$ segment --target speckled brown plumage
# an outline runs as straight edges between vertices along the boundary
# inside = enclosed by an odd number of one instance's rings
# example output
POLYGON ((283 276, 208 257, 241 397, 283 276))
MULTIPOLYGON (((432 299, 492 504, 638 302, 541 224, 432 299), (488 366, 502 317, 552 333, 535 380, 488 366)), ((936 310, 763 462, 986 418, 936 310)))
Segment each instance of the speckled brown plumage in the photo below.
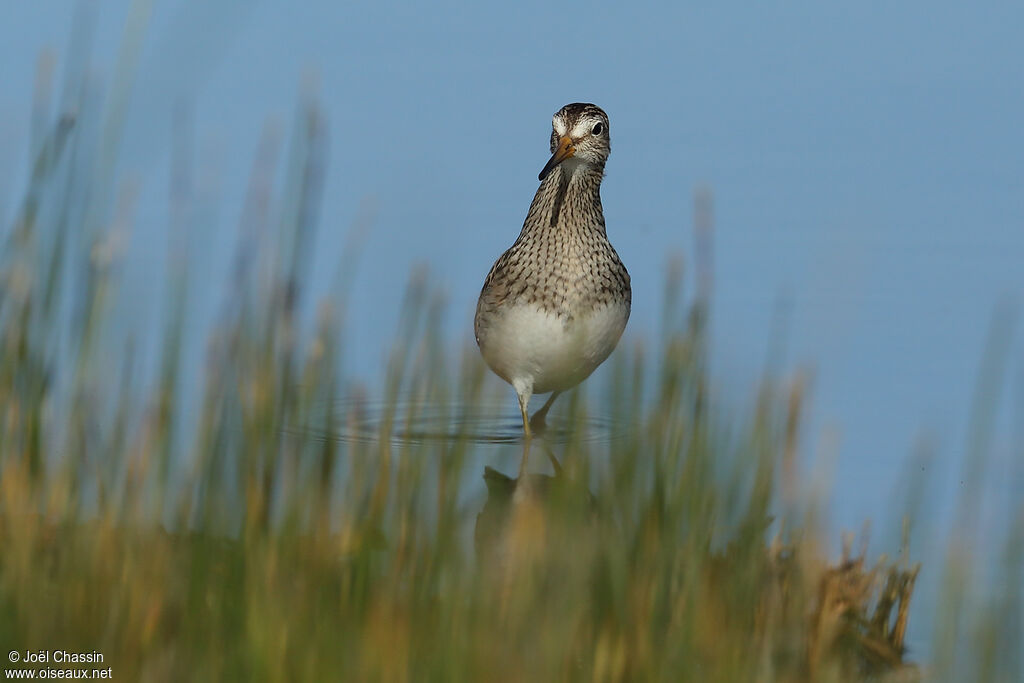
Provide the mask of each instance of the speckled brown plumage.
MULTIPOLYGON (((600 195, 600 187, 604 172, 603 165, 592 168, 577 168, 571 175, 561 166, 555 168, 542 182, 536 193, 519 236, 513 245, 496 261, 486 278, 479 298, 475 320, 475 332, 479 343, 482 324, 486 326, 487 318, 502 306, 517 302, 532 304, 566 319, 571 319, 576 311, 589 309, 615 301, 624 301, 628 309, 631 304, 630 276, 607 237, 600 195)), ((605 113, 595 106, 578 104, 566 106, 572 121, 585 111, 605 113)), ((558 137, 553 133, 552 152, 558 137)))

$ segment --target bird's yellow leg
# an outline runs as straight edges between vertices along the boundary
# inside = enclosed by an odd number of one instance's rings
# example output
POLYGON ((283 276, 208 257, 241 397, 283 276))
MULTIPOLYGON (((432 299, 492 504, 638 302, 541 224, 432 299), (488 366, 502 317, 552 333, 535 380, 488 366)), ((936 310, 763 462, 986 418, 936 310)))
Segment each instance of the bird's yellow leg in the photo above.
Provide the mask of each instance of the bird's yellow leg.
POLYGON ((534 430, 538 432, 543 432, 546 427, 546 416, 552 405, 561 392, 555 391, 550 396, 541 408, 530 419, 530 423, 534 430))
POLYGON ((521 413, 525 438, 527 440, 531 439, 533 435, 530 425, 530 421, 528 411, 528 403, 521 398, 520 399, 520 403, 521 413))
POLYGON ((519 476, 520 478, 525 474, 533 435, 530 426, 528 408, 529 394, 519 393, 519 401, 523 423, 524 434, 523 445, 523 453, 519 470, 519 476))

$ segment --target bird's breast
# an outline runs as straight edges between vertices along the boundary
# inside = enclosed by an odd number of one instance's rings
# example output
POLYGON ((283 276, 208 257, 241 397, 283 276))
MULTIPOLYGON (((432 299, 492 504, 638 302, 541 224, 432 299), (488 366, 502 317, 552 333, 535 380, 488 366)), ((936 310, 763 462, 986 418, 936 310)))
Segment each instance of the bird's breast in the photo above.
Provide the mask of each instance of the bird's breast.
POLYGON ((496 373, 507 381, 525 380, 533 386, 536 393, 568 389, 582 381, 611 354, 622 334, 629 316, 629 306, 620 301, 566 314, 525 303, 504 307, 489 319, 478 339, 483 358, 496 373))

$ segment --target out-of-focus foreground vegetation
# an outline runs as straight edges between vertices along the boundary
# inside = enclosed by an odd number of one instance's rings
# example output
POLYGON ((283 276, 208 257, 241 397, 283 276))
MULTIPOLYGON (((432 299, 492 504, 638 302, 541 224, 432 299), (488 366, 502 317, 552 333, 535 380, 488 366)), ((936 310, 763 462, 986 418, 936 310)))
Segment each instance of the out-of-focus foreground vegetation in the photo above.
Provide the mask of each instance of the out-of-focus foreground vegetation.
MULTIPOLYGON (((1003 554, 1008 591, 993 603, 971 599, 977 569, 952 539, 948 564, 920 569, 944 575, 932 658, 910 662, 903 646, 917 570, 898 546, 873 563, 861 553, 831 558, 819 526, 819 506, 798 474, 799 428, 806 385, 799 379, 766 378, 749 408, 722 405, 708 379, 707 295, 685 305, 670 274, 663 337, 647 346, 627 341, 613 359, 613 382, 564 398, 567 430, 557 447, 535 442, 528 476, 478 468, 475 435, 458 431, 405 441, 391 436, 425 406, 450 406, 452 423, 495 390, 473 349, 452 353, 436 331, 437 302, 418 281, 410 287, 401 336, 388 366, 378 438, 333 439, 361 416, 337 368, 344 338, 330 302, 310 324, 304 323, 304 278, 323 174, 324 117, 309 100, 296 116, 283 185, 275 188, 274 142, 264 142, 257 155, 224 307, 197 373, 182 360, 190 297, 187 262, 171 268, 156 371, 150 374, 122 336, 118 244, 131 223, 131 206, 110 177, 116 152, 117 102, 90 126, 37 105, 29 186, 13 221, 5 230, 0 268, 0 643, 4 650, 99 650, 118 680, 862 680, 914 680, 923 674, 958 680, 1021 680, 1019 571, 1023 538, 1020 516, 1003 554), (578 428, 594 413, 613 417, 607 438, 589 441, 578 428)), ((172 227, 188 217, 172 200, 172 227)), ((903 520, 875 520, 899 528, 903 520)))

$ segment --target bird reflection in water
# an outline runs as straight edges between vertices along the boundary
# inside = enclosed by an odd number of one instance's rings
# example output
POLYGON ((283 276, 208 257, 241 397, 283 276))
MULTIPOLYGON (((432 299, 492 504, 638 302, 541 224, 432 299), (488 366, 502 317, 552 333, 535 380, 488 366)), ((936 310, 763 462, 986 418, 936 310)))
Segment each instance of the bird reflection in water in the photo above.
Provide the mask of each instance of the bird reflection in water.
POLYGON ((486 465, 483 474, 488 496, 475 524, 474 543, 478 564, 483 568, 499 571, 507 569, 512 565, 521 566, 529 565, 542 554, 549 535, 548 530, 553 513, 566 513, 558 515, 564 522, 575 510, 583 511, 585 518, 594 506, 594 497, 586 487, 581 487, 569 478, 550 447, 542 439, 533 441, 542 445, 553 470, 553 475, 526 472, 532 443, 526 440, 518 475, 514 478, 486 465))

